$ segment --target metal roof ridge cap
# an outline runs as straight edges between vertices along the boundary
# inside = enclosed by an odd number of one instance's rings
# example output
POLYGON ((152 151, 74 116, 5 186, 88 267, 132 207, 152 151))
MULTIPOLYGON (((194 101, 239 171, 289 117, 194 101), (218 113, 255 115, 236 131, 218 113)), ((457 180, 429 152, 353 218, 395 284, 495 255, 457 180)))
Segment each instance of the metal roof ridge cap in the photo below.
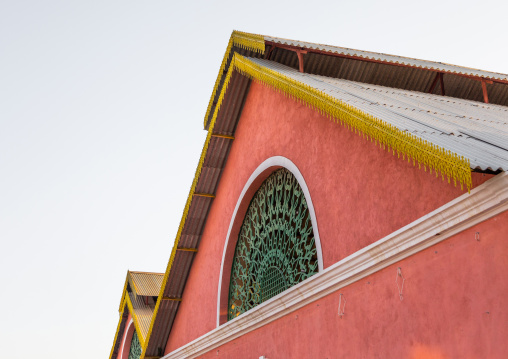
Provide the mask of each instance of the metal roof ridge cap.
POLYGON ((160 275, 164 275, 164 273, 156 272, 150 272, 134 271, 129 271, 130 273, 141 274, 151 274, 160 275))
MULTIPOLYGON (((358 55, 347 54, 343 51, 339 53, 339 50, 345 50, 348 52, 355 52, 374 55, 381 55, 387 57, 399 58, 399 61, 405 59, 414 62, 421 62, 425 63, 452 67, 464 70, 471 70, 477 72, 482 72, 494 75, 499 75, 496 77, 486 76, 486 79, 508 80, 508 74, 459 65, 451 64, 444 62, 435 61, 385 53, 343 47, 335 45, 328 45, 316 43, 312 43, 307 41, 294 40, 269 36, 265 36, 265 41, 276 43, 279 40, 289 41, 290 43, 284 42, 286 43, 279 42, 283 45, 298 47, 302 47, 313 50, 319 50, 333 54, 334 53, 341 54, 346 56, 355 57, 378 61, 389 64, 399 64, 398 61, 378 58, 377 59, 373 56, 357 54, 358 55), (336 50, 326 49, 320 49, 317 47, 328 48, 333 48, 336 50), (293 43, 297 43, 305 46, 298 46, 293 43)), ((477 77, 484 77, 476 74, 458 71, 444 70, 440 69, 440 72, 452 73, 477 77)), ((401 64, 412 67, 419 68, 437 70, 436 68, 422 65, 406 63, 402 62, 401 64)))

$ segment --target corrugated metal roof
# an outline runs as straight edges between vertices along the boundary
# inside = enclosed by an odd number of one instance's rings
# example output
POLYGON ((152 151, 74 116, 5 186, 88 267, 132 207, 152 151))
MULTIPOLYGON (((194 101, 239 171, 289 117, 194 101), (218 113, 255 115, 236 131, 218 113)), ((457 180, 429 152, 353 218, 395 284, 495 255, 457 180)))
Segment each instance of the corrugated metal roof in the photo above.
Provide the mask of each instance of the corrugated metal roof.
MULTIPOLYGON (((264 55, 259 52, 247 49, 242 48, 237 46, 233 46, 232 51, 225 54, 225 70, 218 74, 218 87, 216 92, 212 93, 212 105, 209 111, 206 116, 206 124, 205 128, 208 129, 208 125, 215 111, 215 108, 224 83, 225 77, 224 77, 230 65, 232 57, 236 53, 247 56, 252 57, 261 57, 264 55)), ((244 86, 244 83, 239 82, 237 85, 240 87, 244 86)), ((235 111, 234 105, 231 110, 235 111)), ((232 83, 237 83, 237 81, 232 81, 232 83)))
POLYGON ((218 86, 212 95, 211 106, 205 117, 205 129, 207 129, 213 113, 234 53, 249 57, 264 58, 295 68, 299 67, 299 61, 295 50, 304 49, 309 53, 303 55, 303 62, 304 72, 320 75, 409 90, 439 94, 443 93, 440 84, 432 86, 438 73, 444 74, 443 79, 445 94, 448 96, 483 102, 484 97, 481 80, 484 79, 487 92, 488 102, 503 105, 508 105, 508 75, 444 63, 360 50, 268 36, 264 36, 266 49, 264 54, 251 50, 235 46, 225 56, 225 69, 218 74, 218 86))
MULTIPOLYGON (((409 66, 400 66, 394 63, 369 60, 363 58, 324 52, 309 52, 303 56, 303 64, 304 72, 313 74, 402 89, 442 95, 440 81, 432 87, 439 72, 435 69, 427 69, 409 66)), ((476 77, 444 72, 443 77, 444 90, 447 96, 483 102, 484 98, 481 81, 476 77)), ((299 47, 285 48, 269 47, 269 60, 270 60, 298 69, 299 63, 295 50, 299 47)), ((508 83, 503 80, 494 80, 492 84, 486 83, 488 102, 508 106, 508 83)))
POLYGON ((273 42, 277 44, 286 45, 308 49, 314 49, 326 52, 380 61, 393 64, 400 64, 420 68, 444 72, 485 78, 487 79, 508 80, 508 75, 499 73, 464 67, 439 62, 435 62, 399 56, 380 53, 359 50, 335 46, 325 45, 295 40, 291 40, 277 37, 265 36, 265 41, 273 42))
POLYGON ((128 274, 128 279, 132 289, 136 292, 137 295, 146 296, 158 296, 162 283, 164 274, 162 273, 137 272, 129 271, 128 274))
POLYGON ((162 300, 159 306, 158 312, 153 324, 151 336, 150 336, 146 351, 146 356, 162 356, 161 353, 163 353, 166 346, 173 323, 180 304, 180 301, 162 300))
POLYGON ((120 347, 123 332, 127 323, 128 313, 128 311, 123 309, 125 309, 125 303, 121 303, 123 304, 121 309, 119 321, 113 344, 113 346, 110 353, 110 359, 115 359, 117 358, 120 347))
MULTIPOLYGON (((202 166, 197 169, 196 173, 197 178, 195 191, 191 192, 191 201, 188 212, 182 219, 183 225, 180 237, 177 241, 177 248, 197 249, 200 241, 210 208, 214 200, 213 196, 201 196, 193 194, 204 194, 215 195, 233 140, 222 136, 232 136, 240 117, 250 83, 249 79, 234 71, 213 129, 213 134, 219 136, 211 136, 207 147, 202 166)), ((196 252, 176 249, 172 263, 168 264, 168 276, 164 287, 163 298, 173 298, 177 300, 162 299, 159 297, 158 308, 156 316, 153 320, 152 329, 146 351, 146 356, 156 356, 163 352, 169 337, 180 303, 178 299, 182 298, 187 278, 196 252)))
POLYGON ((508 107, 504 106, 482 103, 473 101, 392 88, 309 74, 301 73, 290 67, 272 61, 250 58, 254 62, 319 90, 357 108, 362 111, 395 126, 401 130, 406 131, 469 159, 472 169, 499 171, 508 169, 508 107))
POLYGON ((133 307, 134 312, 133 314, 137 319, 141 333, 137 333, 145 339, 149 329, 154 310, 154 306, 146 304, 143 297, 139 296, 132 292, 128 294, 133 307))

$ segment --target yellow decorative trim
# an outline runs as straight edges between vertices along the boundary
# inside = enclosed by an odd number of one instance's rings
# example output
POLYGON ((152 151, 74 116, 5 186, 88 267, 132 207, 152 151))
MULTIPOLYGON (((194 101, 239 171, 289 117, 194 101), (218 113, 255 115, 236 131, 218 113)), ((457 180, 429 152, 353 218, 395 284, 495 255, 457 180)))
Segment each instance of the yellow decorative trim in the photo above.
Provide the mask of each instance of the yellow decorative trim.
POLYGON ((195 248, 177 248, 178 251, 192 252, 196 252, 197 254, 198 250, 195 248))
POLYGON ((112 349, 111 350, 110 355, 110 359, 112 359, 112 357, 114 350, 115 345, 118 337, 123 314, 125 309, 126 301, 126 296, 128 296, 127 291, 127 287, 129 279, 129 271, 128 270, 123 290, 120 304, 119 309, 120 317, 119 322, 117 326, 117 331, 116 331, 112 349))
POLYGON ((140 293, 140 292, 135 283, 131 275, 131 273, 132 272, 128 271, 128 278, 129 282, 132 286, 134 288, 132 288, 135 292, 136 294, 140 293))
POLYGON ((195 193, 192 195, 199 197, 203 197, 210 198, 214 199, 215 197, 216 196, 212 194, 202 193, 195 193))
POLYGON ((244 49, 251 50, 263 54, 265 50, 265 45, 264 36, 260 35, 243 32, 238 31, 234 30, 232 34, 233 43, 238 46, 244 49))
POLYGON ((204 119, 204 126, 206 129, 207 120, 209 117, 215 96, 218 90, 219 85, 224 71, 225 71, 231 52, 233 45, 263 54, 265 50, 265 45, 264 36, 237 31, 235 29, 232 33, 220 68, 214 87, 204 119))
POLYGON ((181 236, 188 214, 193 197, 202 169, 207 152, 212 136, 218 113, 224 99, 226 91, 230 81, 234 67, 230 66, 226 75, 223 86, 214 111, 214 114, 211 120, 207 136, 205 141, 192 185, 186 203, 170 257, 156 304, 149 329, 143 346, 143 350, 140 359, 144 359, 147 347, 159 309, 160 304, 164 297, 163 295, 174 260, 181 236))
POLYGON ((128 283, 132 284, 133 289, 136 293, 140 293, 138 289, 132 278, 131 273, 143 273, 160 274, 162 273, 142 272, 135 272, 127 271, 127 274, 122 295, 120 306, 119 308, 120 316, 119 324, 117 325, 117 329, 114 340, 110 355, 110 359, 112 359, 113 354, 115 345, 118 338, 122 317, 126 307, 127 307, 130 313, 132 318, 142 346, 146 340, 146 338, 143 338, 143 334, 140 327, 138 319, 136 315, 131 301, 129 295, 127 291, 127 287, 128 283))
POLYGON ((128 307, 135 326, 136 331, 141 342, 141 344, 143 347, 145 342, 145 338, 143 338, 143 336, 139 323, 138 319, 136 315, 129 295, 127 293, 126 298, 126 302, 128 307))
POLYGON ((122 299, 121 306, 119 310, 120 314, 119 322, 118 323, 117 328, 114 339, 112 348, 111 350, 109 359, 112 359, 112 356, 114 352, 115 347, 118 337, 120 328, 122 321, 123 314, 125 307, 125 303, 122 296, 122 299))
POLYGON ((469 159, 430 143, 407 132, 402 131, 390 124, 364 112, 310 86, 255 63, 240 55, 234 54, 230 68, 234 68, 247 77, 260 82, 294 99, 298 100, 328 117, 335 122, 340 123, 349 129, 379 144, 381 148, 397 153, 398 157, 407 158, 408 162, 413 161, 414 166, 417 162, 420 169, 423 164, 425 172, 429 167, 430 172, 435 171, 437 177, 439 171, 443 179, 447 177, 449 183, 452 178, 456 186, 459 181, 462 188, 465 184, 469 192, 472 185, 471 169, 469 159))
POLYGON ((223 135, 219 134, 212 134, 213 137, 222 138, 233 140, 235 139, 234 136, 223 135))
POLYGON ((125 296, 127 291, 126 292, 128 281, 128 276, 127 274, 123 290, 120 304, 119 308, 119 312, 123 312, 125 296))

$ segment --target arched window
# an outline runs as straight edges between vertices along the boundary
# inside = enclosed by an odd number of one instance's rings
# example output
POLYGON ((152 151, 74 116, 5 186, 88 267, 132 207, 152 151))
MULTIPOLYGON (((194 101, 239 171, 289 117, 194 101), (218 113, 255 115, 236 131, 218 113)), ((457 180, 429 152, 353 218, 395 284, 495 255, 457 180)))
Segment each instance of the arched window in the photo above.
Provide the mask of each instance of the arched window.
POLYGON ((305 196, 297 180, 292 173, 285 168, 281 168, 270 175, 262 184, 254 196, 249 205, 240 230, 233 260, 229 289, 228 310, 228 321, 308 278, 318 272, 318 258, 311 218, 305 196))
POLYGON ((136 330, 134 330, 134 331, 131 342, 128 359, 139 359, 141 355, 142 351, 142 349, 136 330))

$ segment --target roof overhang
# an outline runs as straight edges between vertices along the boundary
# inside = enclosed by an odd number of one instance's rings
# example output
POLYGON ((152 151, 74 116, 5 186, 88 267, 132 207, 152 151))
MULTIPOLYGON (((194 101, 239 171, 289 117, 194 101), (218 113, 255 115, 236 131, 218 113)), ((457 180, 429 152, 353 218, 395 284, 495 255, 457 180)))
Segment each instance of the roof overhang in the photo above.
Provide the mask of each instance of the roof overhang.
POLYGON ((231 63, 232 58, 235 53, 248 57, 265 58, 308 73, 409 90, 444 95, 459 98, 508 106, 508 75, 465 67, 430 61, 327 45, 233 31, 219 71, 205 117, 204 128, 208 129, 231 63))

